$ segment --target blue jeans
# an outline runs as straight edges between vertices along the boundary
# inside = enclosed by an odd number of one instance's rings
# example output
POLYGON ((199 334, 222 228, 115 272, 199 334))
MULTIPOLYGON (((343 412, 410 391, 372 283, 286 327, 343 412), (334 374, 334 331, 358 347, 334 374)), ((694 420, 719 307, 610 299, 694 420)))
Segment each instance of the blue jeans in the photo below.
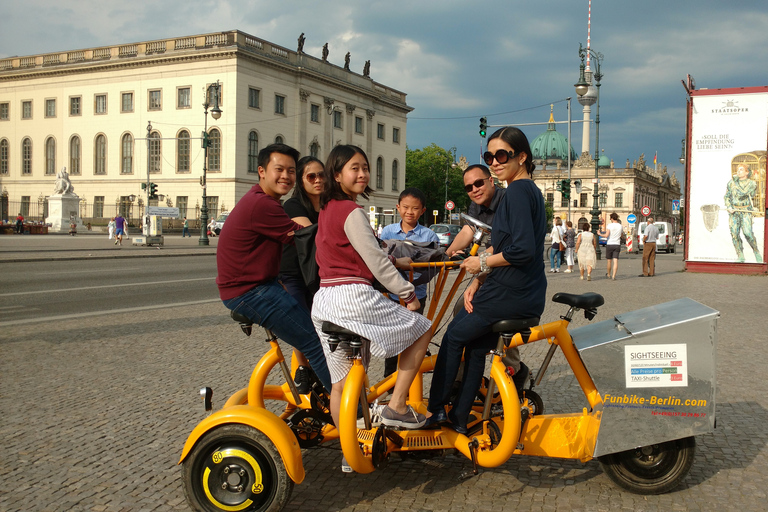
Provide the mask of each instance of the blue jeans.
POLYGON ((304 354, 318 378, 326 389, 330 392, 332 386, 329 372, 321 343, 315 330, 309 314, 295 299, 289 295, 275 278, 267 283, 257 286, 239 297, 222 301, 224 305, 231 310, 250 318, 253 322, 272 331, 277 336, 304 354))
POLYGON ((449 402, 452 386, 457 375, 463 352, 465 361, 464 374, 459 393, 454 401, 450 416, 451 422, 465 428, 476 396, 480 388, 484 371, 486 354, 495 347, 498 341, 498 334, 491 331, 492 323, 475 313, 468 314, 463 307, 450 324, 442 341, 435 366, 429 397, 428 410, 434 414, 440 411, 449 402))
POLYGON ((186 236, 191 237, 188 227, 183 227, 182 236, 183 237, 184 237, 186 236))
POLYGON ((550 269, 560 269, 561 261, 561 252, 559 249, 555 249, 553 245, 550 251, 550 269))

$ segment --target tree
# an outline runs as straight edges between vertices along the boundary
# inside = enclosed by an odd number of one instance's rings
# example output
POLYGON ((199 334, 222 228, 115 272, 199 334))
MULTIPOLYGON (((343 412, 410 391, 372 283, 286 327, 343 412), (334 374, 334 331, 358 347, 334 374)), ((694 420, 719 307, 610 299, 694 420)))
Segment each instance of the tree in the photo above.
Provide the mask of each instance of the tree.
POLYGON ((455 203, 456 207, 453 211, 466 211, 470 201, 463 187, 462 170, 457 167, 452 167, 454 160, 454 153, 433 143, 422 149, 411 149, 406 146, 406 187, 417 187, 425 194, 427 211, 421 221, 426 225, 434 223, 433 210, 438 210, 438 222, 448 222, 445 218, 446 176, 448 180, 448 199, 455 203))

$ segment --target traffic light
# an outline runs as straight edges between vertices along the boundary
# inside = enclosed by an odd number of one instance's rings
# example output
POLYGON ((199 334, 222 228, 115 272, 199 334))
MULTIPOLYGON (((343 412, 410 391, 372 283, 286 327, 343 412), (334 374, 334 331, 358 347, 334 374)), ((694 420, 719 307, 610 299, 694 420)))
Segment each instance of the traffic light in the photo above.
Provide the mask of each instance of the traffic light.
POLYGON ((147 186, 147 184, 145 183, 141 183, 141 188, 142 190, 146 190, 147 186))
POLYGON ((480 128, 479 133, 482 138, 485 138, 487 134, 487 118, 485 117, 481 117, 480 120, 480 128))
POLYGON ((203 131, 201 136, 202 142, 201 148, 206 148, 208 145, 208 133, 204 131, 203 131))
POLYGON ((570 190, 571 188, 570 179, 564 179, 562 182, 562 190, 563 198, 567 200, 571 199, 570 198, 570 190))
POLYGON ((150 183, 149 186, 150 187, 149 192, 149 196, 152 200, 157 198, 157 184, 153 183, 150 183))
POLYGON ((557 181, 556 188, 557 191, 560 192, 562 191, 562 181, 557 181))

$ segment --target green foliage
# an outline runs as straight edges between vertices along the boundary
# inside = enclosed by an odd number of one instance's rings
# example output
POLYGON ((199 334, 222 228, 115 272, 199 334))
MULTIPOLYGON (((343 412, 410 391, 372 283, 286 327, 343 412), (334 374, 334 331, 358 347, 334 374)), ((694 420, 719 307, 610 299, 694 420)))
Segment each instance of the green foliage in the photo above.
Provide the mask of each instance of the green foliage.
POLYGON ((427 211, 420 221, 426 225, 434 224, 433 210, 438 210, 438 223, 447 222, 445 218, 446 170, 448 179, 448 199, 457 204, 453 212, 466 212, 470 201, 463 187, 463 173, 460 167, 452 167, 454 156, 451 151, 438 146, 433 143, 423 149, 411 149, 406 146, 406 187, 417 187, 425 194, 427 203, 426 205, 427 211))

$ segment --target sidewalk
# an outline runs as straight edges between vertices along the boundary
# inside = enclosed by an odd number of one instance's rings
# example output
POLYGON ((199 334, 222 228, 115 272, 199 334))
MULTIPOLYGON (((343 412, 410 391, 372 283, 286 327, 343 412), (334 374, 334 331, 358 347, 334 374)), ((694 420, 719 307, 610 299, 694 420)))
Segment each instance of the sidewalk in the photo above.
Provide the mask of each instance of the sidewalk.
POLYGON ((122 246, 114 246, 114 240, 109 240, 106 233, 90 232, 89 233, 75 236, 63 236, 59 234, 39 235, 4 235, 0 237, 0 263, 36 261, 51 261, 95 259, 163 257, 186 255, 191 256, 215 255, 219 237, 209 237, 209 246, 199 246, 199 236, 187 237, 183 238, 179 235, 165 235, 163 246, 132 246, 131 236, 124 238, 122 246))

